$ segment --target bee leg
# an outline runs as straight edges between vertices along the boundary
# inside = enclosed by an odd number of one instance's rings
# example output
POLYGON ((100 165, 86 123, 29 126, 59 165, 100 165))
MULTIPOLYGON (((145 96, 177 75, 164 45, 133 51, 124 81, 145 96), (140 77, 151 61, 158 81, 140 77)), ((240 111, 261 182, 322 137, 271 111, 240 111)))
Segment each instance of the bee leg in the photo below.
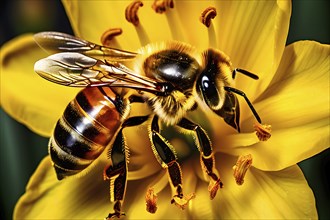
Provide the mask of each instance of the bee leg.
POLYGON ((220 179, 219 176, 218 172, 215 167, 215 161, 214 154, 212 148, 211 142, 205 130, 203 129, 198 125, 185 118, 183 118, 177 125, 185 129, 189 130, 194 131, 197 137, 197 143, 199 147, 199 150, 201 154, 201 165, 205 173, 210 177, 210 181, 208 189, 210 193, 210 198, 213 199, 216 195, 218 189, 223 187, 223 184, 220 179))
POLYGON ((132 117, 128 119, 123 123, 122 127, 118 133, 112 147, 110 153, 109 151, 109 156, 111 160, 111 164, 104 169, 103 176, 105 180, 110 179, 110 201, 115 202, 114 207, 114 212, 109 214, 106 219, 116 218, 120 218, 121 216, 125 216, 125 213, 121 211, 121 208, 124 197, 125 196, 127 179, 127 168, 128 154, 128 150, 126 146, 125 138, 122 131, 124 127, 135 126, 141 124, 148 119, 149 116, 139 116, 137 117, 132 117))
POLYGON ((164 169, 166 169, 168 173, 171 186, 176 191, 171 201, 172 205, 173 203, 181 209, 185 209, 188 204, 189 200, 193 199, 196 196, 193 193, 188 196, 183 196, 182 181, 182 174, 181 169, 176 156, 173 146, 168 142, 166 140, 159 132, 160 131, 158 123, 158 117, 155 115, 152 121, 150 136, 153 151, 158 161, 164 169))
POLYGON ((104 180, 110 180, 110 201, 115 202, 114 207, 114 212, 109 214, 106 219, 116 218, 120 218, 120 217, 125 215, 125 213, 121 211, 122 201, 123 201, 126 189, 127 175, 127 157, 125 145, 125 140, 121 129, 117 135, 110 153, 110 158, 112 162, 109 166, 105 167, 103 174, 104 180))

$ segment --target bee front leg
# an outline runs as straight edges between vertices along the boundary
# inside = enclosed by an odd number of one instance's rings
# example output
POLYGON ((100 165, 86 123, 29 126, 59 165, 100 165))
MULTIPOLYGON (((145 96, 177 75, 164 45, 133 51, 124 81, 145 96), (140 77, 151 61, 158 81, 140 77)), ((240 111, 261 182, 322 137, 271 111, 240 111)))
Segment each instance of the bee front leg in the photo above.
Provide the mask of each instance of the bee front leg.
POLYGON ((182 174, 180 165, 177 161, 177 158, 173 146, 168 142, 166 140, 159 132, 158 117, 155 115, 152 121, 150 136, 153 152, 159 162, 163 168, 167 170, 169 177, 170 183, 174 191, 174 195, 171 201, 172 205, 173 203, 181 209, 185 209, 189 201, 195 197, 195 194, 193 193, 187 196, 183 196, 182 179, 182 174))
POLYGON ((199 150, 201 154, 201 165, 204 171, 210 178, 209 188, 208 189, 210 193, 210 198, 213 199, 216 195, 218 189, 223 187, 223 184, 220 179, 219 176, 218 172, 215 167, 215 160, 211 142, 205 130, 203 129, 198 125, 185 118, 183 118, 177 125, 185 129, 192 131, 194 131, 197 137, 197 143, 199 147, 199 150))

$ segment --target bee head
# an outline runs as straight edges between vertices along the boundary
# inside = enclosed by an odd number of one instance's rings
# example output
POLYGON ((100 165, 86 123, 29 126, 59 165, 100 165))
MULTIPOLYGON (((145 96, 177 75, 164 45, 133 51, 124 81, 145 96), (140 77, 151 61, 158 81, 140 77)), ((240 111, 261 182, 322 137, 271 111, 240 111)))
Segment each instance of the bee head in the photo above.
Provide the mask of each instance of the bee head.
POLYGON ((201 71, 197 79, 196 84, 196 90, 199 97, 202 101, 206 103, 208 107, 215 111, 219 110, 223 106, 225 98, 225 93, 224 87, 230 85, 232 80, 232 66, 228 56, 222 52, 217 50, 211 49, 207 49, 203 54, 202 66, 201 71))

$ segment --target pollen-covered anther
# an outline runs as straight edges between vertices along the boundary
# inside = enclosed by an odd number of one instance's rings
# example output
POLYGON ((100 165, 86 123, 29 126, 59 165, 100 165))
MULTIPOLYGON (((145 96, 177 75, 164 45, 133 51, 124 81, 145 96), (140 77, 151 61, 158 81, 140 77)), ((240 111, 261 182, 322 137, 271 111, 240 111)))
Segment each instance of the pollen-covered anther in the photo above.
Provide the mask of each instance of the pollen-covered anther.
POLYGON ((244 178, 246 174, 246 173, 251 166, 252 164, 252 156, 251 154, 247 154, 249 155, 241 156, 239 157, 236 163, 237 164, 233 166, 235 180, 238 185, 242 185, 244 182, 244 178))
POLYGON ((255 123, 254 126, 254 130, 255 128, 256 134, 257 136, 260 141, 267 141, 271 136, 271 125, 267 125, 265 124, 263 125, 259 123, 255 123))
POLYGON ((169 8, 174 8, 174 1, 172 0, 154 0, 154 3, 152 4, 152 8, 156 13, 160 13, 161 14, 165 12, 169 8))
POLYGON ((205 9, 202 13, 200 17, 200 19, 201 23, 205 25, 206 27, 210 27, 211 23, 211 19, 214 19, 216 17, 217 13, 216 8, 214 7, 209 7, 205 9))
POLYGON ((114 37, 118 36, 118 35, 122 34, 122 29, 120 28, 113 28, 109 29, 102 34, 101 39, 100 39, 103 46, 109 46, 111 42, 112 40, 113 42, 114 37))
POLYGON ((145 198, 146 202, 146 210, 150 213, 155 213, 157 210, 157 196, 154 192, 154 189, 153 188, 149 188, 147 191, 145 198))
POLYGON ((182 196, 176 195, 172 198, 171 203, 172 204, 174 203, 176 206, 183 210, 186 208, 189 203, 190 200, 194 199, 196 195, 194 194, 196 193, 192 193, 187 196, 182 196))
POLYGON ((139 20, 138 13, 138 9, 143 6, 143 5, 142 1, 136 0, 134 1, 126 7, 125 14, 125 16, 126 20, 136 26, 138 26, 140 22, 139 20))
POLYGON ((210 181, 208 188, 208 190, 210 194, 210 198, 212 201, 215 197, 217 193, 220 188, 223 188, 223 184, 219 178, 217 181, 210 181))

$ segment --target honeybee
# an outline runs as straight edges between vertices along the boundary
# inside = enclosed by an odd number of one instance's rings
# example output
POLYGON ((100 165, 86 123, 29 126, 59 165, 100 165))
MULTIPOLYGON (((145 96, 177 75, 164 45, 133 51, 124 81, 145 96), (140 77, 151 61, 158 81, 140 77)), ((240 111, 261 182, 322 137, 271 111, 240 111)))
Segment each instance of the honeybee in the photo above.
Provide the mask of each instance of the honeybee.
MULTIPOLYGON (((199 106, 205 106, 224 119, 227 124, 240 132, 239 120, 240 116, 239 104, 236 95, 243 96, 257 120, 261 123, 260 118, 245 93, 231 86, 237 73, 241 73, 258 80, 258 76, 245 70, 233 68, 229 58, 225 53, 214 49, 208 49, 201 53, 196 52, 191 46, 178 42, 151 44, 142 48, 136 53, 98 45, 67 34, 56 32, 43 32, 35 34, 35 41, 45 50, 54 54, 35 62, 35 72, 51 82, 66 86, 84 87, 68 105, 62 116, 58 121, 49 142, 49 153, 59 180, 80 173, 92 164, 105 150, 109 151, 109 164, 104 168, 103 177, 110 180, 110 198, 114 205, 114 210, 108 215, 107 219, 124 215, 121 208, 124 199, 127 181, 127 162, 128 158, 123 128, 140 125, 150 118, 151 122, 148 131, 152 149, 155 156, 162 167, 168 171, 170 183, 175 192, 171 202, 183 209, 185 204, 195 196, 186 197, 183 193, 181 169, 173 146, 161 135, 159 122, 191 131, 196 135, 196 143, 201 156, 201 166, 210 179, 209 191, 211 199, 215 197, 218 189, 222 187, 219 173, 216 169, 211 141, 206 132, 201 126, 186 118, 187 112, 193 111, 199 106), (148 105, 152 113, 148 115, 130 117, 130 105, 135 102, 140 102, 148 105), (108 146, 111 141, 112 145, 108 146)), ((147 205, 147 211, 154 212, 156 208, 147 205)), ((146 204, 155 204, 150 202, 146 204)))

